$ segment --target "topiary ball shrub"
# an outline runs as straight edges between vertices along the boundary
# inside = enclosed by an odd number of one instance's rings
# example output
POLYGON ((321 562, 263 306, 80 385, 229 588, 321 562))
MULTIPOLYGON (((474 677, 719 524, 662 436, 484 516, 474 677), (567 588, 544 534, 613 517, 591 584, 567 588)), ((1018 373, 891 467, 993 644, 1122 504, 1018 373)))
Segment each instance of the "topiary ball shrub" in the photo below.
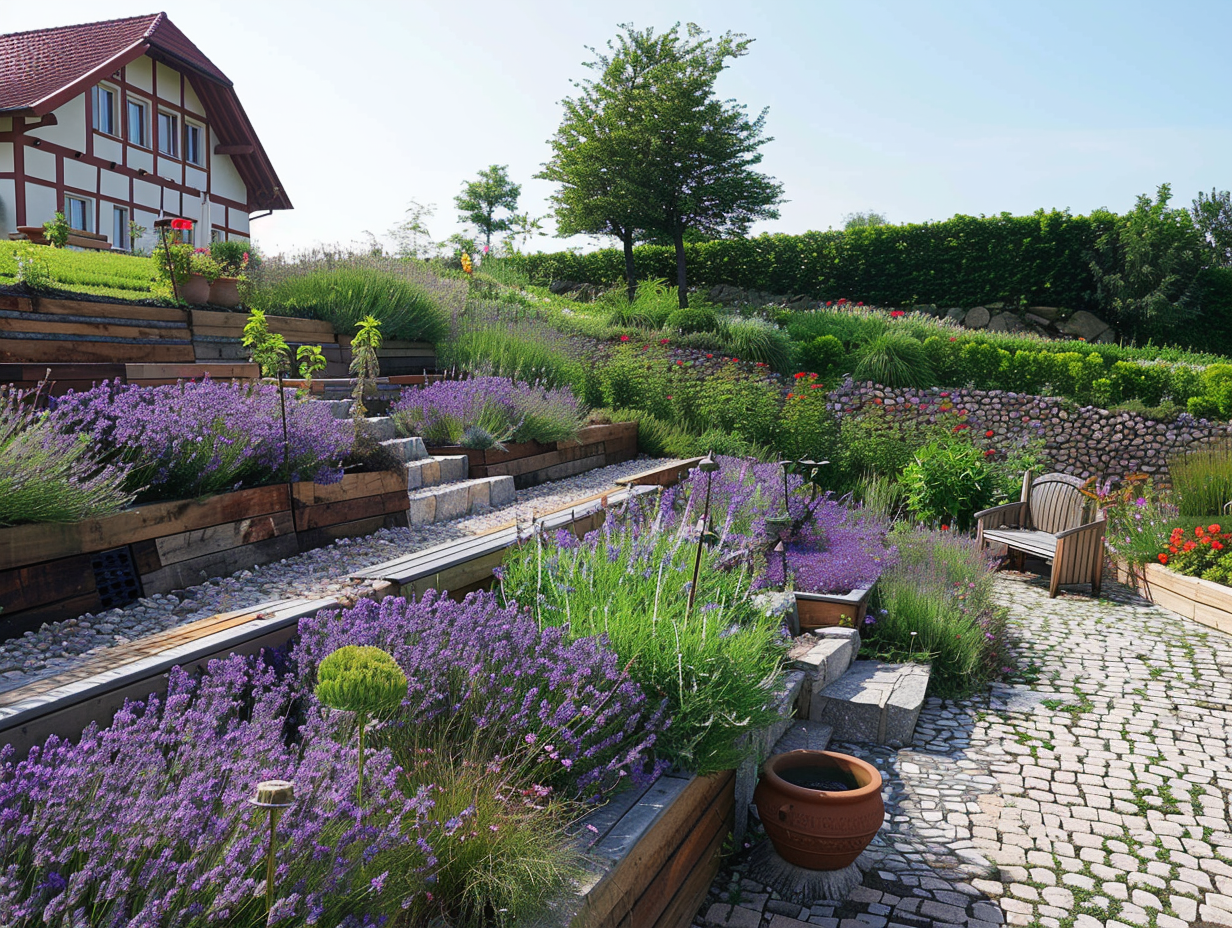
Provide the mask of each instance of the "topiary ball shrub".
POLYGON ((842 368, 846 355, 842 341, 833 335, 824 335, 815 337, 800 347, 800 365, 802 370, 814 372, 824 376, 842 368))
POLYGON ((717 317, 711 309, 704 307, 690 307, 676 310, 669 315, 666 321, 666 327, 685 335, 702 332, 714 332, 718 326, 717 317))

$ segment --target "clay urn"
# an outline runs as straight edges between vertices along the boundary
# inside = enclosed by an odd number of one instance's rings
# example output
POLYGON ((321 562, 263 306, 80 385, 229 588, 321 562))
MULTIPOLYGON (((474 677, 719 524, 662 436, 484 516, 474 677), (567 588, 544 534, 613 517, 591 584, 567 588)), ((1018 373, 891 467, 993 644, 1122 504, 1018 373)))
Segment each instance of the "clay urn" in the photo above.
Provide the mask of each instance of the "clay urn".
POLYGON ((195 305, 205 304, 209 301, 210 287, 210 281, 202 274, 190 273, 186 282, 178 286, 178 295, 184 302, 195 305))
POLYGON ((238 288, 238 278, 219 276, 210 286, 208 300, 210 304, 231 308, 240 306, 241 298, 238 288))
POLYGON ((799 750, 771 756, 763 765, 761 778, 753 796, 760 819, 778 854, 789 863, 812 870, 839 870, 853 863, 877 833, 884 820, 885 810, 881 794, 882 777, 874 766, 855 757, 828 751, 799 750), (833 787, 828 789, 799 785, 810 783, 833 787))

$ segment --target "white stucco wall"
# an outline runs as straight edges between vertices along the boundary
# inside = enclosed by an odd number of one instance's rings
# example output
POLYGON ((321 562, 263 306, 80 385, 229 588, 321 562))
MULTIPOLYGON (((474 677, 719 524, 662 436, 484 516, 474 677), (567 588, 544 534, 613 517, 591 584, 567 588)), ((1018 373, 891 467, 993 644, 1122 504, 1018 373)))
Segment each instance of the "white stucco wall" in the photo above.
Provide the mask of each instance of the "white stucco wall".
POLYGON ((14 169, 14 163, 13 144, 8 142, 2 142, 0 145, 0 172, 12 172, 14 169))
POLYGON ((133 184, 134 190, 134 200, 136 204, 149 207, 156 213, 160 207, 160 189, 157 185, 141 180, 134 180, 133 184))
POLYGON ((16 207, 15 182, 11 179, 0 179, 0 235, 6 239, 9 233, 16 231, 16 207))
POLYGON ((157 97, 179 104, 180 100, 180 73, 159 62, 155 62, 157 81, 157 97))
POLYGON ((152 88, 152 68, 153 62, 148 56, 144 55, 125 66, 125 76, 127 81, 149 93, 152 88))
POLYGON ((248 203, 246 187, 235 168, 230 156, 224 155, 213 155, 211 159, 211 172, 212 176, 211 189, 214 194, 243 203, 248 203))
POLYGON ((190 79, 185 81, 184 94, 184 104, 186 109, 199 115, 205 116, 205 109, 195 92, 190 79))
POLYGON ((235 209, 228 209, 228 223, 229 227, 246 233, 250 233, 249 215, 245 212, 235 209))
POLYGON ((57 210, 57 200, 55 190, 49 187, 27 182, 25 186, 26 220, 26 225, 35 226, 41 226, 46 222, 52 220, 57 210))
POLYGON ((90 104, 90 94, 82 93, 53 111, 57 119, 57 125, 32 130, 28 133, 31 138, 40 138, 84 153, 86 146, 86 106, 90 104))
POLYGON ((23 155, 26 175, 52 182, 56 182, 56 160, 54 155, 31 146, 26 146, 23 155))
POLYGON ((128 180, 124 175, 104 169, 100 169, 100 192, 105 195, 121 201, 128 201, 129 185, 128 180))
POLYGON ((94 156, 107 161, 114 161, 118 163, 122 160, 123 148, 121 142, 96 132, 94 139, 94 156))
POLYGON ((129 146, 127 150, 127 162, 126 166, 134 170, 139 170, 143 169, 148 172, 152 171, 153 167, 153 156, 149 151, 129 146))
POLYGON ((90 165, 74 160, 66 158, 63 165, 65 186, 73 187, 93 193, 98 193, 98 170, 90 165))

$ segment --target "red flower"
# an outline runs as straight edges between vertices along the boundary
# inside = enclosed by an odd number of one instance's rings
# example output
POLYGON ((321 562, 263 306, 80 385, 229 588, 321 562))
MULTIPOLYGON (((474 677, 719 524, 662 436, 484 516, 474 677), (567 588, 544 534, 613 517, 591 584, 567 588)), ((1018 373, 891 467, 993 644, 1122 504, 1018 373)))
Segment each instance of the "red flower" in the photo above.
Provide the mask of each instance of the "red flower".
POLYGON ((862 301, 857 303, 857 306, 861 307, 865 305, 863 303, 862 301))
POLYGON ((621 335, 620 337, 620 341, 625 342, 629 341, 629 336, 627 335, 621 335))
POLYGON ((1221 542, 1217 541, 1213 541, 1211 545, 1213 550, 1221 550, 1225 547, 1221 542))
POLYGON ((958 341, 956 336, 952 336, 948 338, 950 342, 954 342, 958 341))
POLYGON ((810 389, 817 390, 815 389, 820 389, 824 387, 824 385, 820 383, 811 384, 810 389))
POLYGON ((949 392, 943 392, 939 394, 942 398, 947 398, 951 395, 950 394, 949 392))
POLYGON ((949 525, 944 524, 940 526, 940 530, 943 531, 949 531, 949 525))
POLYGON ((994 437, 994 433, 995 434, 993 430, 990 429, 985 432, 985 437, 989 438, 994 437))
POLYGON ((669 342, 669 338, 663 338, 659 340, 659 344, 662 345, 667 345, 669 342))
POLYGON ((994 449, 987 449, 984 453, 984 457, 989 457, 995 455, 997 451, 994 449))
POLYGON ((906 315, 905 311, 899 310, 891 311, 890 316, 892 318, 898 318, 906 315))
POLYGON ((832 306, 832 302, 831 301, 827 301, 825 304, 826 307, 830 307, 832 306))
POLYGON ((790 399, 794 398, 795 395, 793 393, 789 393, 786 398, 790 400, 790 399))
POLYGON ((711 359, 713 358, 713 354, 709 353, 705 355, 707 359, 711 359))
POLYGON ((673 399, 673 395, 669 395, 665 398, 669 401, 673 399))
POLYGON ((1216 524, 1211 524, 1209 527, 1209 531, 1215 533, 1220 533, 1221 529, 1220 525, 1216 524))
POLYGON ((837 302, 839 306, 845 304, 849 301, 845 298, 840 298, 837 302))
POLYGON ((1168 562, 1168 554, 1164 553, 1159 553, 1158 558, 1159 562, 1165 566, 1168 562))

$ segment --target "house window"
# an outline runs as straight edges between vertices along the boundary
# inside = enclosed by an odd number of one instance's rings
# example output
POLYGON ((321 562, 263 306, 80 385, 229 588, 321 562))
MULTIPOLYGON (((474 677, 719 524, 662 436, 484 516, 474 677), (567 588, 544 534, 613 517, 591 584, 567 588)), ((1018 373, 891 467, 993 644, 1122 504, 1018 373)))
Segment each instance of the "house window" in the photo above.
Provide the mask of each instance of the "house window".
POLYGON ((131 244, 129 230, 129 210, 118 206, 113 208, 113 225, 112 244, 113 248, 126 251, 131 250, 131 244))
POLYGON ((178 120, 175 115, 160 111, 158 115, 158 147, 160 152, 171 157, 178 157, 178 120))
POLYGON ((94 128, 98 131, 110 135, 117 135, 116 126, 116 107, 117 93, 115 89, 100 83, 93 88, 93 108, 94 128))
POLYGON ((148 104, 141 100, 129 97, 126 102, 128 139, 130 143, 144 147, 149 147, 149 133, 148 104))
POLYGON ((187 122, 185 126, 184 157, 187 162, 200 166, 204 166, 204 140, 205 132, 202 126, 187 122))
POLYGON ((215 242, 222 241, 223 239, 221 230, 217 228, 213 228, 211 231, 211 242, 215 242))
POLYGON ((90 217, 92 212, 89 201, 83 198, 72 196, 66 196, 64 213, 70 229, 85 231, 90 231, 90 217))

